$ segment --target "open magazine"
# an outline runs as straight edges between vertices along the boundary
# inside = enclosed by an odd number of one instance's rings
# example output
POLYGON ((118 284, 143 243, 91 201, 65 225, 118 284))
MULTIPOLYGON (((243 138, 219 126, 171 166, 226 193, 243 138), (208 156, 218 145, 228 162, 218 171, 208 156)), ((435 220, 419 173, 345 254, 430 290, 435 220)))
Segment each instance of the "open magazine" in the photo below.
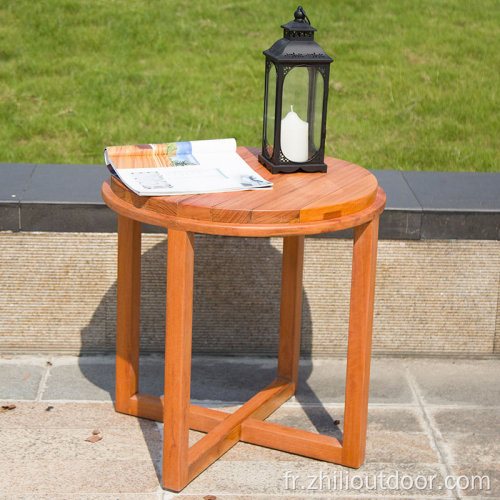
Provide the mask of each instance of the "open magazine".
POLYGON ((119 146, 107 147, 104 152, 105 161, 111 173, 122 181, 126 186, 139 195, 152 196, 175 195, 261 189, 272 189, 272 183, 261 177, 236 153, 236 139, 219 139, 217 140, 207 140, 158 144, 119 146))

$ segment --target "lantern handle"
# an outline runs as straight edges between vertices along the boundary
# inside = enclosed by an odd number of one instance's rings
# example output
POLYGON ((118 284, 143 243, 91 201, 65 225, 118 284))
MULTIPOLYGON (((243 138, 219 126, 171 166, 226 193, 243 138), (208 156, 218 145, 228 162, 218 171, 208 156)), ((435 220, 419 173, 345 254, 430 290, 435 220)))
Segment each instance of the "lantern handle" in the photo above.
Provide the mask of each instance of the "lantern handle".
POLYGON ((302 6, 299 5, 297 9, 294 14, 295 20, 295 21, 300 22, 304 22, 304 20, 310 25, 311 25, 310 21, 304 10, 302 6))

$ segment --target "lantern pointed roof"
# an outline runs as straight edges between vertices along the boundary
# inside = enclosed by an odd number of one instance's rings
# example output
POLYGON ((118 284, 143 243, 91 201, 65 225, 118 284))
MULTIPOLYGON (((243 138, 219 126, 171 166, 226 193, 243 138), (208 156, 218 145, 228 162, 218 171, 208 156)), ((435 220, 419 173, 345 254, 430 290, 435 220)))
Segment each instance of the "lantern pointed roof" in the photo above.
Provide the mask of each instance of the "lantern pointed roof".
POLYGON ((284 37, 277 41, 268 49, 264 53, 268 58, 277 63, 306 64, 313 64, 330 63, 334 60, 329 56, 325 52, 318 43, 314 41, 314 33, 317 29, 312 27, 306 14, 300 5, 294 13, 295 20, 280 26, 284 29, 284 37))

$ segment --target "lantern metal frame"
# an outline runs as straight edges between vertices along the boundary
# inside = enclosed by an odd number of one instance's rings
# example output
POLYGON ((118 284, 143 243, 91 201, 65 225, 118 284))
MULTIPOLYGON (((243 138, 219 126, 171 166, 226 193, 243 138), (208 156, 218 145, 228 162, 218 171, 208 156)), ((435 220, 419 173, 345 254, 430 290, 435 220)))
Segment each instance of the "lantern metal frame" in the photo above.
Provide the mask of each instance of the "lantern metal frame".
POLYGON ((326 172, 327 167, 324 161, 330 65, 333 61, 314 39, 315 28, 311 26, 309 19, 300 5, 295 11, 295 20, 281 26, 284 30, 283 38, 277 41, 268 49, 263 52, 266 57, 265 72, 264 111, 262 143, 262 151, 258 158, 260 163, 273 173, 289 173, 298 171, 313 172, 326 172), (283 103, 283 90, 286 78, 292 69, 303 67, 308 69, 309 77, 307 106, 308 138, 308 148, 310 156, 307 161, 301 162, 292 161, 283 153, 281 145, 281 122, 283 103), (315 118, 316 86, 318 75, 323 78, 323 92, 321 110, 321 129, 319 137, 319 145, 314 143, 316 116, 315 118), (272 133, 272 138, 268 137, 268 127, 270 106, 274 105, 274 129, 272 133), (273 67, 276 71, 276 89, 270 89, 270 77, 273 67), (275 94, 274 103, 269 103, 270 93, 274 90, 275 94), (269 139, 273 139, 272 146, 269 139))

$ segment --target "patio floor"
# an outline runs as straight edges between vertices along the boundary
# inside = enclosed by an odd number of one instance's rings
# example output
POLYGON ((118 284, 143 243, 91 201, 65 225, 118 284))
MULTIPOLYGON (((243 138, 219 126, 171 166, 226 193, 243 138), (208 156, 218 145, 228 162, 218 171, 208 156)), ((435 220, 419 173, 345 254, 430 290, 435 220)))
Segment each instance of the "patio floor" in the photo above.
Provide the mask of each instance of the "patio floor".
MULTIPOLYGON (((32 357, 3 355, 0 361, 0 499, 177 499, 216 498, 220 499, 363 498, 385 497, 426 498, 500 497, 500 360, 373 359, 372 369, 366 463, 356 470, 242 443, 238 444, 193 481, 179 495, 161 489, 161 424, 116 413, 113 408, 114 360, 112 356, 72 357, 32 357), (102 439, 95 442, 86 441, 95 430, 102 439)), ((301 383, 297 394, 267 420, 313 431, 340 435, 342 426, 345 361, 335 360, 304 360, 301 365, 301 383)), ((195 357, 193 361, 192 402, 210 407, 235 409, 274 378, 275 361, 271 359, 195 357)), ((141 392, 161 395, 163 382, 163 362, 161 356, 141 357, 141 392)), ((203 434, 192 432, 193 442, 203 434)))

